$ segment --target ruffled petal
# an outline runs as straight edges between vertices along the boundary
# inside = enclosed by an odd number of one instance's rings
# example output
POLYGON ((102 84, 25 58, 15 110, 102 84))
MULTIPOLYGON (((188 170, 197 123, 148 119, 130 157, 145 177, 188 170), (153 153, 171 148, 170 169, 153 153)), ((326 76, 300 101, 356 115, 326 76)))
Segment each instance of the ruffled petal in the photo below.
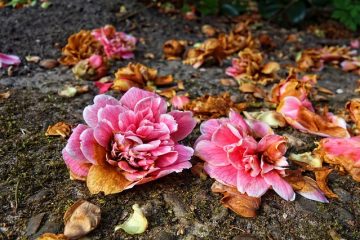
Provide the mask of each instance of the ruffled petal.
POLYGON ((274 171, 272 171, 263 175, 264 178, 267 183, 272 186, 273 189, 279 196, 288 201, 293 201, 295 198, 295 193, 292 188, 290 184, 285 181, 284 179, 279 176, 279 174, 274 171))
POLYGON ((179 111, 172 111, 167 114, 169 114, 173 116, 178 125, 178 130, 175 132, 171 134, 172 139, 176 141, 178 141, 182 140, 186 137, 192 132, 196 125, 196 122, 193 116, 192 112, 188 111, 183 112, 179 111))
POLYGON ((237 186, 237 169, 231 166, 232 165, 222 166, 216 166, 206 163, 204 165, 204 169, 209 175, 211 177, 215 179, 221 183, 226 185, 235 186, 233 187, 237 186))
POLYGON ((98 144, 98 143, 94 137, 94 130, 90 128, 87 129, 81 133, 80 138, 80 148, 86 159, 93 164, 97 165, 101 165, 104 164, 105 160, 106 152, 105 148, 98 144))
POLYGON ((223 150, 223 148, 217 146, 213 143, 211 141, 203 140, 198 143, 195 150, 196 154, 196 156, 200 157, 201 159, 207 162, 212 165, 217 166, 225 166, 229 164, 229 162, 227 157, 227 153, 223 150))

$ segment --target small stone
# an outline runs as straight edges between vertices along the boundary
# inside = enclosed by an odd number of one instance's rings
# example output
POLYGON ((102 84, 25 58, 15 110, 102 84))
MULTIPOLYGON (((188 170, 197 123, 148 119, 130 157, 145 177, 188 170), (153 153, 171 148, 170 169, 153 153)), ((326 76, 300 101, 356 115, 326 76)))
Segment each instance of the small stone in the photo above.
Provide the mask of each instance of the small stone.
POLYGON ((352 197, 350 193, 345 190, 341 188, 335 188, 333 191, 339 196, 339 200, 342 202, 350 202, 352 199, 352 197))
POLYGON ((345 93, 344 92, 344 90, 342 89, 336 89, 336 93, 339 94, 345 93))
POLYGON ((43 202, 50 196, 52 192, 50 190, 44 189, 42 190, 41 190, 35 194, 29 197, 26 202, 29 204, 33 204, 39 202, 43 202))
POLYGON ((313 213, 318 212, 317 205, 315 201, 312 201, 302 197, 296 202, 296 207, 298 208, 299 206, 301 210, 304 210, 308 212, 312 212, 313 213))
POLYGON ((51 69, 56 67, 60 64, 59 63, 57 60, 53 59, 43 59, 45 60, 41 60, 39 64, 39 66, 41 66, 43 68, 47 69, 51 69))
POLYGON ((54 215, 50 215, 38 232, 34 236, 35 238, 40 236, 44 233, 60 233, 63 228, 62 218, 58 218, 54 215))
POLYGON ((29 219, 28 224, 26 230, 26 236, 29 236, 35 234, 39 228, 41 224, 42 220, 45 215, 45 213, 40 213, 34 216, 29 219))

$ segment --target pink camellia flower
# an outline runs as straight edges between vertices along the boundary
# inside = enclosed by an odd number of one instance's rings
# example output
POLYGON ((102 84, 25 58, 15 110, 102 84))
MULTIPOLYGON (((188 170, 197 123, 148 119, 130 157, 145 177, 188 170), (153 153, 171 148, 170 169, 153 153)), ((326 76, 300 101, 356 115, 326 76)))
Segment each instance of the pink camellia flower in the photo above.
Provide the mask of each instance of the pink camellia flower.
POLYGON ((74 130, 62 152, 66 164, 70 171, 72 177, 79 180, 86 180, 90 192, 95 193, 103 190, 105 194, 119 192, 125 189, 154 180, 174 172, 178 172, 191 167, 190 159, 193 154, 193 149, 177 143, 190 134, 196 124, 190 111, 172 111, 167 113, 167 104, 162 98, 153 93, 136 88, 130 88, 119 101, 108 95, 99 95, 95 97, 93 105, 87 106, 84 110, 83 116, 87 125, 79 124, 74 130), (114 181, 107 180, 111 176, 116 176, 114 181), (123 187, 117 187, 115 183, 122 183, 123 187))
POLYGON ((98 42, 99 41, 103 46, 105 53, 109 59, 129 59, 134 57, 134 53, 135 47, 137 40, 136 38, 123 32, 116 32, 116 29, 111 25, 106 25, 105 27, 93 30, 92 34, 98 42))
POLYGON ((285 200, 295 200, 295 194, 290 184, 282 178, 285 174, 285 168, 288 164, 284 155, 287 149, 285 138, 275 134, 271 131, 264 131, 264 129, 271 129, 266 124, 259 121, 247 122, 236 112, 230 111, 229 118, 219 119, 211 119, 201 124, 200 129, 202 134, 197 141, 195 147, 195 151, 196 155, 205 161, 204 169, 210 176, 223 184, 236 187, 240 193, 245 193, 252 197, 261 197, 270 187, 285 200), (255 136, 260 138, 260 141, 255 140, 255 136))
POLYGON ((3 68, 5 68, 11 65, 17 65, 21 63, 20 58, 18 56, 14 55, 10 55, 2 53, 0 53, 0 69, 3 68))
POLYGON ((324 161, 332 165, 338 166, 338 169, 342 170, 348 173, 352 176, 354 180, 360 182, 360 136, 348 138, 325 138, 320 141, 318 147, 314 152, 319 155, 324 161))

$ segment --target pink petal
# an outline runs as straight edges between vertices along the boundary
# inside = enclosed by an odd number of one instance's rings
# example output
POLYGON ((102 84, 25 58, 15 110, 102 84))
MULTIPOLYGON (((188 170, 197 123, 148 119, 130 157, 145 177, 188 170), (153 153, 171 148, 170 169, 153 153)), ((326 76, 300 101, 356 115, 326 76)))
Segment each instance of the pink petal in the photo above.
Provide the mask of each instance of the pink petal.
POLYGON ((253 197, 260 197, 264 194, 266 193, 270 186, 261 176, 257 176, 252 178, 251 182, 248 183, 245 188, 245 192, 250 196, 253 197))
POLYGON ((170 101, 173 107, 177 109, 183 109, 184 106, 190 102, 190 101, 189 97, 185 96, 174 96, 170 101))
POLYGON ((173 164, 177 161, 178 157, 178 152, 174 151, 175 152, 170 152, 164 155, 161 155, 156 161, 156 167, 162 168, 167 167, 173 164))
POLYGON ((80 148, 86 159, 93 164, 97 165, 101 165, 105 162, 105 158, 106 152, 104 148, 98 144, 95 138, 94 137, 94 130, 90 128, 87 129, 81 133, 80 138, 80 148))
POLYGON ((169 167, 165 167, 158 171, 153 173, 152 175, 155 175, 155 179, 157 179, 167 175, 174 172, 178 173, 184 171, 182 170, 191 168, 192 164, 188 161, 183 161, 185 162, 181 162, 168 166, 169 167))
POLYGON ((134 111, 137 112, 148 111, 150 108, 154 116, 158 116, 161 114, 162 114, 166 113, 167 107, 165 100, 160 97, 149 97, 139 100, 139 101, 135 106, 134 111))
POLYGON ((78 125, 73 129, 72 133, 65 148, 66 152, 70 154, 72 157, 72 158, 80 160, 85 159, 85 157, 82 152, 80 148, 80 134, 88 128, 88 126, 81 124, 78 125))
POLYGON ((295 198, 295 194, 290 184, 288 183, 282 178, 279 175, 276 171, 272 171, 263 175, 264 178, 267 183, 272 186, 273 189, 279 196, 288 201, 293 201, 295 198))
POLYGON ((108 90, 112 87, 113 83, 114 82, 103 83, 99 81, 95 81, 97 82, 94 82, 95 86, 99 89, 99 94, 102 94, 108 91, 110 91, 108 90))
POLYGON ((217 145, 217 146, 221 147, 239 142, 240 139, 242 138, 237 129, 235 128, 230 124, 223 124, 213 133, 211 141, 217 145))
POLYGON ((233 187, 237 186, 237 169, 231 166, 232 165, 222 166, 215 166, 208 163, 205 163, 204 166, 204 170, 208 173, 210 177, 215 179, 221 183, 226 185, 235 186, 233 187))
POLYGON ((149 97, 156 97, 156 94, 152 93, 148 91, 142 90, 138 88, 134 87, 132 87, 121 97, 120 102, 122 105, 131 110, 134 110, 137 103, 143 99, 149 97))
POLYGON ((94 104, 86 107, 84 110, 83 115, 83 117, 86 123, 91 127, 95 127, 98 122, 98 112, 99 110, 107 105, 119 105, 119 101, 112 97, 107 95, 97 95, 94 99, 94 104))
POLYGON ((207 162, 212 165, 217 166, 225 166, 229 164, 229 162, 227 157, 227 153, 223 150, 223 148, 217 146, 213 143, 211 141, 203 140, 198 143, 195 150, 196 154, 196 156, 200 157, 201 159, 207 162))
POLYGON ((162 114, 160 117, 160 122, 165 123, 167 126, 170 132, 171 133, 176 132, 178 129, 178 125, 176 121, 172 115, 168 114, 162 114))
POLYGON ((85 160, 75 159, 70 155, 69 155, 65 149, 63 149, 62 152, 63 158, 67 166, 71 171, 74 175, 75 175, 80 179, 85 178, 88 174, 88 172, 92 164, 85 160))
POLYGON ((320 202, 327 203, 329 202, 322 191, 319 188, 315 180, 314 180, 309 177, 307 177, 305 176, 304 178, 307 185, 307 187, 302 189, 296 192, 306 198, 316 201, 320 202))
POLYGON ((246 186, 252 181, 253 177, 251 177, 248 173, 241 169, 238 169, 237 172, 237 181, 236 185, 239 192, 244 194, 246 190, 246 186))
POLYGON ((207 134, 211 135, 215 132, 218 127, 220 127, 220 122, 216 119, 211 119, 204 122, 200 125, 200 132, 203 134, 207 134))
POLYGON ((283 114, 284 116, 289 117, 293 119, 296 119, 298 115, 299 110, 302 105, 301 101, 297 98, 292 96, 288 96, 284 98, 278 108, 277 111, 283 114))
POLYGON ((130 173, 134 173, 138 171, 138 170, 131 167, 128 163, 129 162, 123 161, 119 161, 117 164, 120 169, 130 173))
POLYGON ((153 156, 160 156, 165 154, 171 151, 172 151, 172 147, 170 146, 159 146, 159 147, 155 149, 150 152, 153 156))
POLYGON ((253 133, 254 137, 262 138, 263 137, 270 134, 274 134, 274 132, 270 126, 266 123, 258 120, 248 120, 247 122, 249 126, 253 133))
POLYGON ((250 129, 248 125, 245 121, 241 115, 233 110, 231 110, 229 114, 229 118, 231 122, 233 125, 238 127, 244 134, 242 134, 242 135, 251 133, 250 132, 250 129))
POLYGON ((143 152, 150 151, 155 149, 160 146, 161 141, 159 140, 154 140, 156 141, 152 141, 145 144, 140 144, 134 147, 133 150, 135 151, 139 151, 143 152))
POLYGON ((98 110, 98 117, 99 121, 106 121, 111 128, 116 131, 120 130, 119 129, 119 124, 118 126, 119 120, 119 114, 127 110, 125 108, 119 105, 106 105, 106 106, 98 110))
POLYGON ((11 55, 0 53, 0 69, 3 65, 3 67, 6 67, 10 65, 17 65, 21 63, 20 59, 19 57, 15 55, 11 55))
POLYGON ((94 129, 94 137, 99 144, 106 149, 109 149, 111 141, 114 135, 114 130, 108 123, 104 121, 100 121, 96 127, 94 129))
POLYGON ((192 132, 196 125, 196 122, 191 111, 183 111, 185 112, 179 111, 172 111, 167 114, 169 114, 173 116, 178 125, 178 130, 175 132, 171 134, 172 139, 176 141, 178 141, 182 140, 186 137, 192 132))
POLYGON ((185 146, 183 145, 177 144, 176 146, 175 144, 174 150, 178 152, 178 161, 176 162, 180 162, 189 161, 193 155, 194 154, 194 150, 190 147, 185 146))

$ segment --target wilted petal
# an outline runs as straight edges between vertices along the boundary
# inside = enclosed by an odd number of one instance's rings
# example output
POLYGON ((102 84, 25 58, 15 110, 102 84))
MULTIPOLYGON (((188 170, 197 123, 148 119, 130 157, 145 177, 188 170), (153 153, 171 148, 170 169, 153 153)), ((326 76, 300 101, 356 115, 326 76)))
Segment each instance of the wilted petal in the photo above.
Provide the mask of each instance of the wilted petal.
POLYGON ((15 55, 11 55, 0 53, 0 68, 5 67, 12 65, 17 65, 21 63, 20 59, 19 57, 15 55))
POLYGON ((304 187, 300 190, 299 190, 296 192, 306 198, 316 201, 326 203, 330 202, 326 199, 326 198, 323 192, 321 191, 316 183, 316 181, 309 177, 304 176, 305 183, 304 187))

